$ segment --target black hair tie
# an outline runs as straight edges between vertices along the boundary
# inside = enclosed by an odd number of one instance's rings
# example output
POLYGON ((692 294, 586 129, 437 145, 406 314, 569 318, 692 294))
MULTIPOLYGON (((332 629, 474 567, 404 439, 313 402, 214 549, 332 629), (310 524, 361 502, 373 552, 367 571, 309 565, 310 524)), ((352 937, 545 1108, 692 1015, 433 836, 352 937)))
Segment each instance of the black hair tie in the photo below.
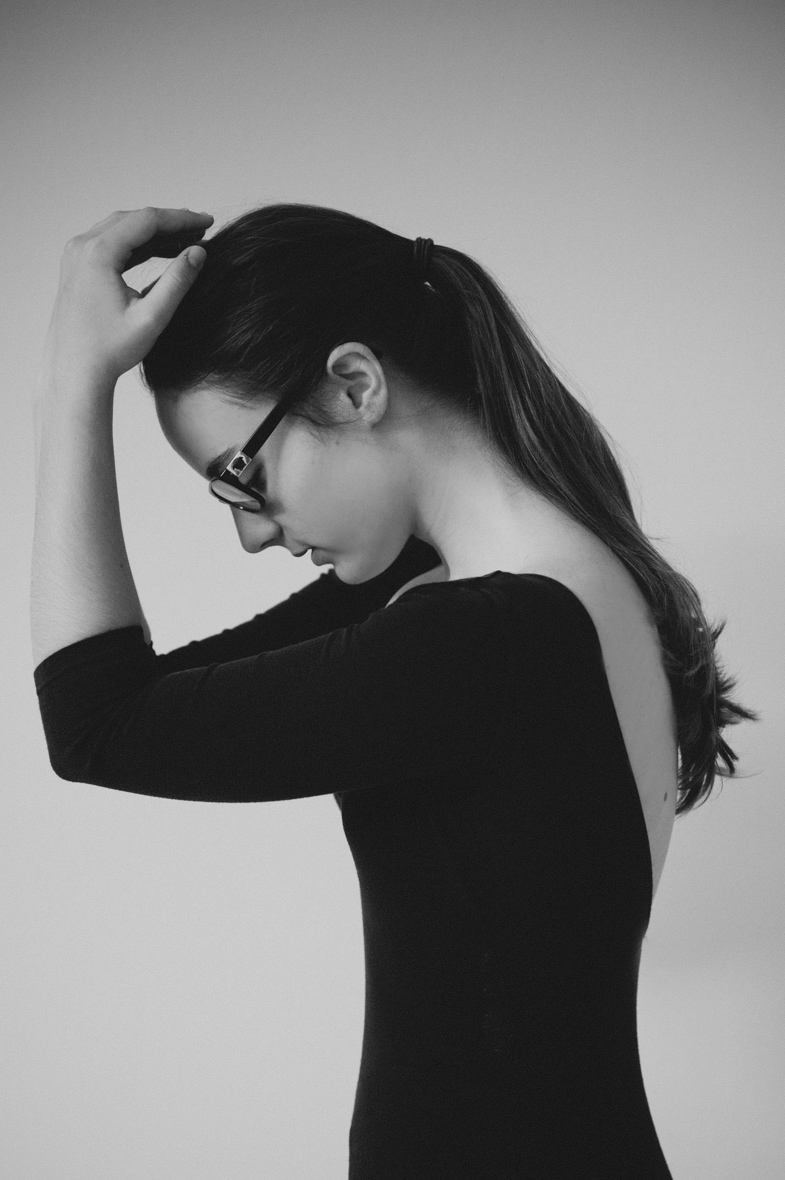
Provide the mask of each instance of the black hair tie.
POLYGON ((427 281, 429 265, 434 243, 432 239, 417 237, 414 243, 414 259, 419 281, 423 282, 427 281))

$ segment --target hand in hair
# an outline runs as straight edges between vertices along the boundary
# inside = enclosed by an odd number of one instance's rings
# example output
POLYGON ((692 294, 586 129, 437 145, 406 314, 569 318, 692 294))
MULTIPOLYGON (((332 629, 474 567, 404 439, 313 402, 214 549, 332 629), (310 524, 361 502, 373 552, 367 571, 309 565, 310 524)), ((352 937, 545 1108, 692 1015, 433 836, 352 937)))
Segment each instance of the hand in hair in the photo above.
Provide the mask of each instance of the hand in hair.
POLYGON ((206 253, 195 245, 214 219, 208 214, 186 210, 147 207, 135 211, 117 211, 67 243, 61 262, 59 285, 44 348, 42 376, 72 377, 87 384, 113 387, 119 376, 139 363, 149 351, 197 275, 206 253), (175 258, 158 280, 141 294, 125 283, 122 273, 153 256, 175 258))

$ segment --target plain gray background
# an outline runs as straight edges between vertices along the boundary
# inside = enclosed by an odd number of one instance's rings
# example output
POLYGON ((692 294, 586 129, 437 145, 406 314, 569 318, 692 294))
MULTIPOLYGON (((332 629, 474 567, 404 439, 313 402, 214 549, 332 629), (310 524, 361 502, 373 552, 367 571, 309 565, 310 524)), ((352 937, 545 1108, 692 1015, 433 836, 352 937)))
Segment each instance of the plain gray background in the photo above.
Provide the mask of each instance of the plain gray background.
MULTIPOLYGON (((729 617, 720 651, 763 722, 727 731, 748 778, 729 783, 700 811, 678 822, 644 947, 640 999, 640 1051, 653 1115, 676 1180, 773 1180, 782 1175, 785 1072, 783 977, 783 504, 783 6, 754 0, 543 0, 533 3, 285 2, 22 2, 2 8, 2 424, 3 684, 1 1174, 14 1180, 338 1180, 346 1174, 347 1139, 362 1033, 363 967, 357 883, 333 798, 247 806, 183 804, 60 782, 48 766, 33 687, 26 607, 34 488, 29 401, 65 241, 116 209, 158 204, 212 210, 219 224, 261 202, 292 199, 335 206, 475 254, 506 286, 567 380, 616 439, 645 528, 700 589, 710 614, 729 617)), ((275 549, 254 560, 241 551, 228 515, 166 445, 137 377, 120 381, 117 428, 121 497, 132 565, 159 651, 250 617, 318 575, 311 565, 275 549)))

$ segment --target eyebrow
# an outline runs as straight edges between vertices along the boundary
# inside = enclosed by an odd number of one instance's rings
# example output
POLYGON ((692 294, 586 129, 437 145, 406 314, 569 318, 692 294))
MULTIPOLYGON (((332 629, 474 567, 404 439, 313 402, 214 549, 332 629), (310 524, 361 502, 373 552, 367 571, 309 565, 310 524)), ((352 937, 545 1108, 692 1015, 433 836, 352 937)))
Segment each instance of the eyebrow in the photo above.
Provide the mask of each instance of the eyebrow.
POLYGON ((228 463, 241 448, 241 445, 235 445, 227 448, 208 463, 205 469, 207 479, 213 479, 218 477, 226 467, 228 463))

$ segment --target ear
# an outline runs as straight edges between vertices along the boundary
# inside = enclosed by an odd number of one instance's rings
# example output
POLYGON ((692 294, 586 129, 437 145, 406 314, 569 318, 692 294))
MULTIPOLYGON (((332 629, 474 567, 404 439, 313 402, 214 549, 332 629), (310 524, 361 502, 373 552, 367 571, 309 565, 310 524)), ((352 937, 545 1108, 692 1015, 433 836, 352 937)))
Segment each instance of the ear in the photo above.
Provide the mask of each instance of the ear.
POLYGON ((344 421, 361 419, 371 426, 382 418, 388 406, 389 392, 385 373, 378 359, 370 348, 361 343, 350 342, 339 345, 331 352, 326 365, 326 377, 333 390, 335 404, 334 409, 344 421))

